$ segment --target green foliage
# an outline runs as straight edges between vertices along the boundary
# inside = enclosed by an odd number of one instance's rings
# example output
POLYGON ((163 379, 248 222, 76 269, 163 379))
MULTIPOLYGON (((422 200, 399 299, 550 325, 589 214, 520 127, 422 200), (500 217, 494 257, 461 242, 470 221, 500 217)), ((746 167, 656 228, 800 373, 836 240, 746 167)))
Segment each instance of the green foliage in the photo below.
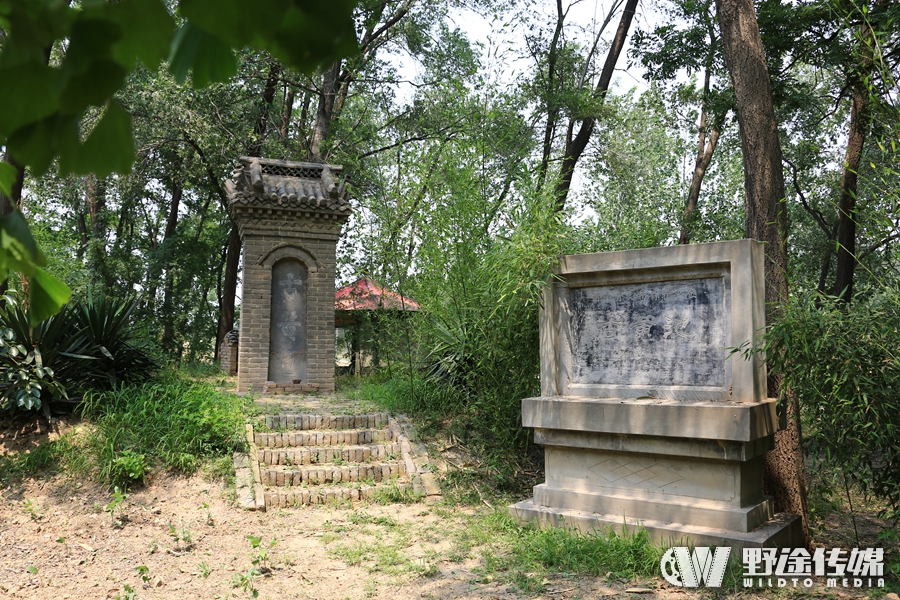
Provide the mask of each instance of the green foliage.
POLYGON ((243 418, 240 399, 232 395, 220 393, 210 385, 173 378, 171 380, 121 387, 105 392, 91 392, 85 396, 84 416, 96 422, 84 449, 91 456, 92 468, 102 481, 121 486, 140 481, 156 465, 179 472, 191 473, 206 459, 242 447, 243 418))
POLYGON ((844 479, 856 483, 889 503, 889 517, 900 518, 900 403, 896 391, 900 384, 900 291, 895 286, 859 292, 854 304, 848 305, 831 298, 794 298, 782 317, 767 334, 764 349, 773 369, 784 374, 786 387, 799 397, 810 451, 823 458, 826 465, 839 469, 844 479))
POLYGON ((546 582, 544 578, 548 573, 560 573, 621 578, 631 580, 658 576, 660 562, 664 549, 651 543, 649 535, 642 529, 633 532, 617 531, 612 528, 587 533, 559 528, 538 529, 532 526, 520 526, 504 511, 493 513, 474 519, 458 542, 465 548, 473 543, 490 543, 492 547, 482 551, 484 566, 480 569, 486 575, 500 574, 503 578, 529 593, 539 592, 546 582))
POLYGON ((511 218, 519 223, 518 229, 494 240, 462 241, 456 249, 456 261, 445 265, 445 275, 419 281, 417 298, 422 309, 415 321, 398 323, 396 327, 413 327, 419 354, 409 355, 390 367, 394 376, 381 389, 364 387, 360 392, 366 400, 382 402, 390 407, 453 420, 453 428, 474 444, 490 450, 491 455, 499 456, 519 450, 529 442, 519 423, 520 398, 537 394, 539 372, 537 318, 541 289, 558 255, 560 224, 556 215, 533 204, 511 212, 511 218), (467 243, 482 243, 483 249, 472 247, 467 243))
MULTIPOLYGON (((5 89, 17 91, 0 96, 0 144, 10 156, 38 175, 45 173, 56 157, 61 175, 94 173, 100 179, 112 173, 128 174, 135 157, 131 115, 114 97, 138 62, 153 70, 168 57, 171 70, 181 83, 191 71, 195 88, 225 80, 236 72, 233 50, 249 45, 269 51, 286 65, 307 73, 356 50, 352 0, 337 0, 324 4, 299 1, 211 2, 204 0, 184 0, 178 5, 179 16, 187 19, 175 35, 176 21, 163 0, 127 0, 115 3, 65 3, 1 0, 0 5, 0 28, 5 32, 0 53, 0 80, 5 89)), ((30 278, 30 312, 34 324, 57 312, 70 296, 69 288, 40 268, 46 264, 18 210, 0 218, 0 280, 5 280, 9 269, 25 273, 30 278)), ((17 174, 11 163, 0 166, 0 192, 9 195, 17 174)))
MULTIPOLYGON (((307 73, 355 50, 355 36, 351 14, 354 3, 344 0, 326 5, 268 0, 250 3, 183 0, 178 7, 180 16, 187 19, 175 35, 176 22, 162 0, 127 0, 116 4, 88 3, 72 7, 64 3, 27 3, 15 0, 0 2, 0 25, 7 33, 0 56, 0 78, 7 89, 16 89, 18 93, 4 95, 0 107, 0 140, 16 159, 41 174, 58 154, 61 173, 108 175, 113 172, 127 174, 134 159, 131 116, 112 98, 139 61, 153 70, 167 57, 171 44, 170 67, 180 82, 193 70, 196 88, 225 80, 236 72, 233 51, 249 45, 269 50, 285 64, 307 73), (79 138, 79 125, 90 113, 94 106, 104 111, 83 144, 79 138), (65 50, 56 46, 65 39, 65 50)), ((8 189, 11 175, 5 170, 0 175, 8 189)))
POLYGON ((67 396, 67 391, 82 391, 88 389, 111 389, 120 383, 132 383, 146 380, 158 366, 144 348, 137 345, 131 316, 135 304, 133 300, 119 300, 102 298, 70 303, 59 312, 33 326, 29 312, 8 296, 0 314, 0 361, 0 410, 43 410, 49 415, 49 403, 67 396))

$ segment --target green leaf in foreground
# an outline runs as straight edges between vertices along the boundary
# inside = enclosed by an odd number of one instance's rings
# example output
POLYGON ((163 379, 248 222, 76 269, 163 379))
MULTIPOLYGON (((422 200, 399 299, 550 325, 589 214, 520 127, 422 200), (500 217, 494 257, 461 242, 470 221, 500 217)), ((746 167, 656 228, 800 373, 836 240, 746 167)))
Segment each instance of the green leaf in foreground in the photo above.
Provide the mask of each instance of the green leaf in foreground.
POLYGON ((103 116, 96 125, 83 146, 61 149, 60 162, 60 171, 64 173, 86 174, 93 173, 99 178, 105 177, 113 172, 124 174, 130 171, 135 155, 132 133, 132 120, 130 114, 115 101, 110 101, 103 116))
POLYGON ((41 268, 36 268, 31 281, 29 297, 29 319, 32 325, 36 325, 45 319, 57 313, 71 297, 71 291, 67 285, 41 268))
POLYGON ((173 43, 170 61, 170 69, 177 82, 184 83, 189 71, 192 72, 192 85, 196 90, 211 83, 224 81, 237 73, 237 63, 231 48, 216 36, 188 21, 178 32, 173 43))
POLYGON ((15 183, 16 173, 16 169, 10 164, 6 162, 0 162, 0 193, 1 193, 10 197, 13 184, 15 183))

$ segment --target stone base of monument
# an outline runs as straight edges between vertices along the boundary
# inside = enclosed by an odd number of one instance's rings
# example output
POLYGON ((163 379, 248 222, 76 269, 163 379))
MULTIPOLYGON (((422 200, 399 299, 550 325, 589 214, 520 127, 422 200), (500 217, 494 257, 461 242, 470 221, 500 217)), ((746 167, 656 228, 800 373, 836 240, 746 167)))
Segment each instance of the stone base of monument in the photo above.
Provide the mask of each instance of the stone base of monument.
POLYGON ((611 529, 618 533, 633 533, 641 529, 647 531, 651 539, 668 547, 692 544, 700 546, 731 546, 736 548, 753 547, 783 547, 790 548, 803 547, 799 516, 781 513, 776 515, 767 523, 750 532, 739 532, 645 519, 638 519, 583 511, 553 508, 536 504, 532 498, 509 506, 510 514, 520 523, 532 522, 541 527, 552 527, 578 530, 582 532, 601 531, 611 529))
POLYGON ((534 487, 534 498, 511 506, 510 513, 519 520, 582 529, 616 527, 634 528, 639 522, 658 541, 681 541, 691 537, 694 543, 738 546, 795 546, 801 544, 800 523, 796 516, 775 516, 771 498, 761 494, 762 456, 773 447, 776 424, 775 401, 748 403, 691 402, 645 398, 585 398, 564 396, 523 399, 523 426, 535 428, 535 441, 545 447, 546 482, 534 487))

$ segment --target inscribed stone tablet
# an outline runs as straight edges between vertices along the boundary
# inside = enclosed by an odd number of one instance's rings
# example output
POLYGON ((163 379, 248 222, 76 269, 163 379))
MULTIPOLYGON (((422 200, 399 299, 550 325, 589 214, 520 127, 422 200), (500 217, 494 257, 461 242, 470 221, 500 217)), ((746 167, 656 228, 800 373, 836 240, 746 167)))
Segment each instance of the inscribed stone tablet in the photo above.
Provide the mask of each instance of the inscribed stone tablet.
POLYGON ((723 386, 725 381, 726 318, 724 280, 720 276, 695 279, 575 288, 568 291, 568 335, 572 359, 570 383, 583 384, 686 386, 723 386))
POLYGON ((270 347, 268 373, 268 381, 289 383, 296 379, 306 381, 307 375, 307 289, 308 271, 301 261, 293 259, 283 259, 273 265, 272 273, 270 347))

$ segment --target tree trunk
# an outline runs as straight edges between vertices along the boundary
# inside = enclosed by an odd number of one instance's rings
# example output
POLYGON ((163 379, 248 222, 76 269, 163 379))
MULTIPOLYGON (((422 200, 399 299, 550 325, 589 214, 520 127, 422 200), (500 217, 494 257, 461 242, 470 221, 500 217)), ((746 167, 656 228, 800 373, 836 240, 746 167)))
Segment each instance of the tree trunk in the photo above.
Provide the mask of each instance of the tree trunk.
POLYGON ((559 104, 554 97, 556 66, 558 55, 558 47, 565 21, 565 12, 562 7, 562 0, 557 0, 557 22, 547 55, 547 78, 545 91, 547 104, 547 118, 542 146, 542 157, 539 169, 538 184, 538 191, 542 190, 548 171, 552 148, 553 137, 558 121, 560 109, 559 104))
POLYGON ((342 60, 338 60, 323 74, 322 83, 314 125, 310 141, 310 155, 313 162, 325 162, 322 145, 328 136, 334 109, 334 103, 340 82, 338 77, 341 71, 342 60))
POLYGON ((237 279, 241 250, 241 241, 238 227, 232 223, 232 227, 227 244, 224 273, 220 303, 220 314, 217 343, 217 347, 223 342, 224 336, 234 328, 235 314, 235 303, 237 284, 237 279))
MULTIPOLYGON (((774 323, 788 298, 786 241, 787 231, 784 178, 781 150, 765 57, 752 0, 717 0, 717 9, 724 46, 725 57, 734 87, 742 146, 745 177, 745 236, 765 242, 766 266, 766 285, 765 294, 767 323, 774 323)), ((768 382, 770 396, 786 398, 787 428, 775 434, 775 448, 765 456, 763 491, 774 496, 776 510, 801 515, 804 546, 809 546, 810 540, 798 400, 795 395, 780 389, 782 379, 779 374, 770 372, 768 382)))
POLYGON ((255 125, 252 142, 248 148, 248 156, 261 156, 263 145, 268 127, 269 116, 277 88, 281 72, 281 65, 273 59, 262 95, 263 104, 262 111, 255 125))
MULTIPOLYGON (((172 189, 172 197, 162 244, 162 248, 165 273, 162 314, 163 326, 163 333, 161 343, 163 350, 167 352, 174 350, 173 304, 174 298, 173 246, 175 242, 180 204, 183 194, 183 183, 181 179, 181 173, 176 173, 172 189)), ((180 160, 176 164, 176 168, 180 170, 180 160)))
MULTIPOLYGON (((860 74, 854 75, 857 79, 853 82, 850 127, 846 155, 841 178, 841 193, 837 215, 837 255, 835 277, 832 295, 839 296, 846 302, 850 302, 853 290, 853 279, 857 263, 856 248, 856 211, 858 172, 869 127, 869 94, 863 82, 871 72, 873 66, 871 30, 865 19, 860 28, 860 51, 861 55, 860 74)), ((881 4, 884 0, 878 0, 875 4, 881 4)))
POLYGON ((708 67, 705 74, 704 93, 704 99, 702 103, 699 131, 698 152, 696 160, 684 213, 684 218, 679 238, 679 244, 686 244, 690 243, 693 231, 693 224, 703 179, 711 161, 720 135, 721 124, 716 119, 710 128, 708 143, 706 138, 708 113, 706 99, 710 90, 710 71, 708 67))
MULTIPOLYGON (((565 152, 563 158, 560 178, 555 191, 555 208, 558 213, 564 210, 575 167, 589 141, 596 122, 595 117, 589 117, 582 121, 577 134, 573 137, 575 122, 570 122, 567 132, 565 152)), ((593 97, 603 100, 609 88, 616 64, 626 41, 631 22, 635 13, 639 0, 627 0, 615 35, 598 82, 593 93, 593 97)))
POLYGON ((279 131, 280 136, 285 145, 287 141, 290 129, 290 122, 293 112, 293 107, 295 96, 295 92, 292 87, 288 87, 286 91, 285 98, 279 131))
POLYGON ((91 174, 85 178, 85 196, 90 224, 90 240, 88 246, 88 264, 93 285, 100 287, 100 292, 105 293, 111 286, 111 278, 108 272, 107 258, 108 254, 106 244, 107 240, 108 218, 106 204, 106 181, 91 174))
POLYGON ((305 133, 307 130, 307 121, 309 109, 311 101, 311 95, 309 91, 304 92, 304 97, 299 122, 298 149, 300 154, 310 160, 310 146, 309 148, 310 137, 305 133))

